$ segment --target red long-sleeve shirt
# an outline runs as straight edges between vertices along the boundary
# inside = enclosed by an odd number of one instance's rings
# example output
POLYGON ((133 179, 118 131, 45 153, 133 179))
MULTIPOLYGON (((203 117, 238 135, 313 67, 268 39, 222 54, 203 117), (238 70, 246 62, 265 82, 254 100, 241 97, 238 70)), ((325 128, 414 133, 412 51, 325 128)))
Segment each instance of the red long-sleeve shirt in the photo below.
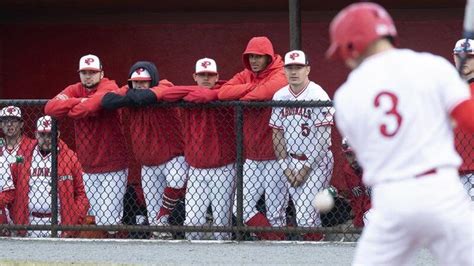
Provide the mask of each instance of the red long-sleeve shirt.
MULTIPOLYGON (((468 132, 460 128, 456 128, 454 132, 455 132, 455 143, 456 149, 462 158, 463 162, 460 168, 460 173, 461 175, 474 172, 474 134, 468 132)), ((471 98, 474 93, 474 82, 471 82, 470 84, 471 94, 471 98)))
POLYGON ((76 148, 78 156, 83 168, 86 173, 99 173, 115 171, 127 168, 128 163, 124 137, 121 126, 118 111, 101 110, 100 102, 104 94, 119 89, 115 82, 104 77, 94 90, 86 89, 80 82, 67 87, 59 94, 48 102, 45 107, 45 113, 54 117, 59 118, 67 116, 74 119, 76 144, 76 148))

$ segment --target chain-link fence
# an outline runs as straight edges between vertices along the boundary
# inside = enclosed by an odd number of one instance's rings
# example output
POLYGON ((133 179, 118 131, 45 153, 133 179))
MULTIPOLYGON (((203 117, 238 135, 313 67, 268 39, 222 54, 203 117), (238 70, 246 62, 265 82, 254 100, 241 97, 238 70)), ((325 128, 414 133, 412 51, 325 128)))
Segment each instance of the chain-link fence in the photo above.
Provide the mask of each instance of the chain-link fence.
MULTIPOLYGON (((44 100, 12 100, 0 102, 0 107, 18 106, 22 115, 2 113, 1 172, 2 191, 0 195, 1 228, 4 235, 40 237, 47 236, 62 237, 250 240, 356 240, 364 223, 364 218, 370 206, 370 192, 361 182, 362 172, 351 150, 340 146, 341 141, 333 125, 332 102, 213 102, 208 104, 176 103, 164 103, 144 108, 123 108, 115 111, 104 110, 76 119, 65 117, 57 120, 44 117, 44 100), (338 190, 334 207, 329 213, 319 213, 312 204, 315 194, 330 186, 338 190)), ((464 147, 472 149, 472 143, 464 147)))

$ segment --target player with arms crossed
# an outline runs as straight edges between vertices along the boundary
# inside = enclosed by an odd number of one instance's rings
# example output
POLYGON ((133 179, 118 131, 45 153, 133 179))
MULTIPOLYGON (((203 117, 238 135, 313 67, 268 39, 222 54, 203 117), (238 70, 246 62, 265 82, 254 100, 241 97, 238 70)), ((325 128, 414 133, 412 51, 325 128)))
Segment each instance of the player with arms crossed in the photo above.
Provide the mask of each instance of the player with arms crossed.
MULTIPOLYGON (((104 77, 104 73, 101 62, 97 56, 89 54, 84 56, 80 59, 78 72, 80 81, 67 87, 47 103, 45 107, 45 114, 58 118, 67 117, 74 119, 77 154, 83 168, 86 193, 90 202, 92 214, 95 215, 95 221, 97 225, 114 225, 121 224, 123 213, 123 200, 126 188, 128 169, 128 161, 124 135, 123 135, 118 112, 101 109, 100 102, 105 93, 118 89, 117 83, 104 77)), ((108 236, 115 239, 117 231, 110 231, 108 236)))
MULTIPOLYGON (((231 226, 232 210, 235 187, 236 172, 235 167, 235 141, 233 107, 227 107, 211 108, 205 107, 203 108, 187 108, 183 110, 185 150, 185 157, 190 166, 186 197, 186 216, 185 225, 196 226, 203 226, 206 222, 207 207, 212 206, 213 226, 231 226)), ((220 87, 224 82, 219 80, 216 62, 208 57, 197 60, 193 77, 198 86, 178 86, 165 89, 160 92, 163 96, 174 95, 174 99, 183 99, 190 102, 204 103, 216 100, 220 87)), ((216 232, 213 237, 217 240, 230 240, 230 234, 226 232, 216 232)), ((203 232, 191 232, 186 234, 187 239, 198 240, 203 238, 203 232)))
MULTIPOLYGON (((289 192, 295 204, 297 225, 301 227, 321 227, 321 221, 319 213, 312 205, 312 201, 315 195, 324 188, 328 186, 332 174, 334 161, 332 153, 329 149, 331 145, 331 126, 333 122, 333 107, 274 107, 269 125, 273 128, 273 146, 281 167, 288 181, 289 192)), ((292 50, 285 55, 285 73, 289 84, 276 92, 273 98, 274 101, 308 101, 313 100, 330 101, 329 96, 320 86, 309 80, 310 66, 306 54, 299 50, 292 50)), ((323 239, 323 235, 317 233, 313 234, 309 233, 304 235, 304 239, 316 241, 323 239)))
MULTIPOLYGON (((133 152, 135 157, 142 166, 141 171, 141 182, 145 198, 149 225, 165 226, 169 225, 169 216, 180 199, 185 196, 187 173, 189 167, 184 158, 181 114, 177 108, 162 108, 150 106, 158 101, 158 100, 151 88, 159 89, 173 85, 167 80, 159 80, 159 73, 154 63, 147 61, 139 61, 132 65, 129 71, 128 84, 116 91, 107 93, 103 98, 101 104, 105 109, 116 109, 122 107, 128 107, 121 110, 123 117, 127 116, 130 118, 129 125, 133 152)), ((171 239, 173 235, 169 232, 154 232, 154 238, 171 239)))
POLYGON ((352 70, 347 80, 337 91, 335 97, 336 123, 342 134, 347 137, 364 171, 363 182, 372 188, 372 208, 370 218, 358 243, 353 265, 409 265, 414 253, 423 247, 427 247, 442 265, 473 265, 473 215, 470 209, 470 203, 460 181, 457 169, 462 162, 454 147, 454 138, 452 122, 470 132, 474 132, 474 102, 467 85, 459 76, 455 68, 443 58, 426 53, 419 53, 406 49, 396 49, 392 44, 398 33, 391 17, 382 6, 372 3, 356 3, 345 8, 334 18, 330 25, 331 44, 327 52, 327 57, 340 59, 352 70), (420 68, 424 70, 422 75, 418 75, 420 68))

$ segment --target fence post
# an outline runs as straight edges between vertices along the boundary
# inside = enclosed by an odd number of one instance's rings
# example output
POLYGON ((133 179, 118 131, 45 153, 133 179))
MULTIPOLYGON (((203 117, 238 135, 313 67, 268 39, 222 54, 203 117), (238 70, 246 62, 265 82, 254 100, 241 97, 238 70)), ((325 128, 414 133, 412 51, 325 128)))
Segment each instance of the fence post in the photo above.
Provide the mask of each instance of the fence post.
POLYGON ((294 50, 296 49, 300 50, 302 49, 301 44, 301 19, 300 0, 289 0, 289 22, 290 44, 290 50, 294 50))
MULTIPOLYGON (((235 116, 236 150, 236 186, 237 204, 237 208, 236 219, 237 229, 244 227, 243 216, 243 164, 244 160, 243 155, 243 107, 241 103, 238 103, 235 107, 235 116)), ((236 230, 236 240, 243 240, 243 234, 241 230, 236 230)))
POLYGON ((55 238, 58 237, 58 232, 57 228, 58 222, 58 191, 57 187, 58 183, 58 133, 57 120, 53 118, 52 121, 52 126, 51 131, 52 135, 51 146, 52 144, 51 157, 51 202, 52 213, 51 230, 51 237, 55 238))

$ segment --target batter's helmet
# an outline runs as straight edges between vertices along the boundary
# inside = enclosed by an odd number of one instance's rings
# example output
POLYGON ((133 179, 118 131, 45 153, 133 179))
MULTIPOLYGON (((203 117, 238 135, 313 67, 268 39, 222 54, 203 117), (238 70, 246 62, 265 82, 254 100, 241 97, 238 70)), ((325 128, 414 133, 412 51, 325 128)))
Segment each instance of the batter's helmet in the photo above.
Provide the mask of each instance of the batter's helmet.
POLYGON ((339 58, 344 60, 355 57, 354 52, 363 53, 368 46, 374 41, 382 37, 388 36, 393 37, 397 37, 397 30, 391 17, 383 7, 374 3, 356 3, 350 5, 339 12, 330 24, 330 37, 331 43, 329 48, 326 53, 327 57, 332 59, 339 58))

